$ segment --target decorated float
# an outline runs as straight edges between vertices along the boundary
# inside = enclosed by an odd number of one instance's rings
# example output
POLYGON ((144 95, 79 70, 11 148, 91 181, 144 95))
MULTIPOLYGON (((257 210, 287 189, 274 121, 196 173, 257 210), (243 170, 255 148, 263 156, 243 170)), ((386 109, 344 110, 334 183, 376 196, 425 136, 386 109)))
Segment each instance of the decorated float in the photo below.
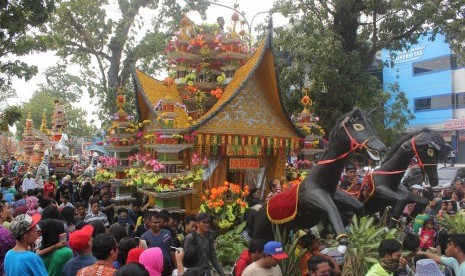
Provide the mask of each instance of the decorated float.
POLYGON ((107 148, 109 152, 109 156, 105 156, 100 158, 103 167, 96 172, 95 178, 100 182, 107 182, 116 188, 116 196, 114 199, 117 205, 127 205, 136 199, 132 195, 131 187, 125 184, 129 180, 125 171, 132 167, 130 163, 131 153, 135 152, 138 148, 138 144, 136 140, 136 135, 134 132, 134 117, 126 113, 123 107, 125 100, 122 89, 116 100, 117 111, 114 115, 109 132, 107 144, 107 148))
MULTIPOLYGON (((183 177, 191 174, 195 177, 192 182, 195 194, 185 195, 179 194, 180 200, 175 202, 189 213, 196 213, 203 201, 201 195, 218 187, 223 187, 224 183, 234 183, 243 192, 249 188, 258 187, 261 193, 265 193, 270 180, 284 175, 286 156, 299 150, 301 140, 304 136, 296 126, 292 124, 281 103, 274 63, 274 58, 271 45, 271 30, 252 55, 251 49, 247 48, 241 32, 237 33, 234 26, 229 33, 225 33, 220 26, 209 28, 213 31, 209 36, 194 25, 185 17, 181 23, 181 30, 168 47, 170 66, 170 77, 162 81, 156 79, 135 68, 133 72, 137 106, 140 122, 148 121, 151 126, 144 129, 143 138, 144 148, 143 155, 148 154, 164 166, 157 183, 164 183, 169 187, 177 187, 179 177, 184 185, 190 182, 183 177)), ((149 193, 151 184, 134 183, 155 202, 163 201, 163 191, 149 193)), ((228 195, 225 195, 226 205, 230 205, 228 195)), ((233 16, 235 26, 238 19, 233 16)), ((156 203, 158 207, 166 207, 156 203)))
POLYGON ((55 100, 54 111, 52 117, 52 127, 49 134, 50 138, 51 149, 50 156, 50 167, 56 175, 61 177, 67 175, 69 172, 73 162, 69 155, 69 148, 67 144, 69 138, 67 133, 65 132, 68 123, 65 112, 63 107, 58 100, 55 100))
MULTIPOLYGON (((37 131, 35 131, 35 134, 36 142, 33 149, 34 150, 34 154, 32 156, 30 160, 31 165, 35 167, 39 166, 43 159, 45 148, 45 141, 37 137, 37 131)), ((50 132, 47 128, 47 121, 45 112, 43 112, 41 124, 39 131, 44 135, 48 135, 50 132)))
MULTIPOLYGON (((67 124, 66 115, 61 104, 56 99, 54 107, 54 112, 52 118, 52 126, 51 130, 47 130, 47 122, 45 112, 42 116, 42 122, 39 130, 35 129, 29 111, 21 141, 22 153, 19 158, 20 161, 28 166, 28 170, 32 172, 41 169, 41 176, 47 177, 51 169, 59 178, 68 174, 73 162, 69 155, 69 147, 67 146, 68 136, 64 131, 67 124)), ((26 171, 19 171, 20 175, 26 171)))
POLYGON ((24 163, 29 163, 33 154, 34 154, 34 148, 36 141, 35 135, 34 132, 34 127, 30 112, 28 112, 24 131, 22 137, 21 145, 22 145, 23 152, 19 159, 21 161, 24 163))
POLYGON ((14 154, 16 150, 17 146, 13 138, 12 133, 8 131, 5 131, 0 134, 0 160, 7 161, 5 160, 10 160, 10 159, 14 154))

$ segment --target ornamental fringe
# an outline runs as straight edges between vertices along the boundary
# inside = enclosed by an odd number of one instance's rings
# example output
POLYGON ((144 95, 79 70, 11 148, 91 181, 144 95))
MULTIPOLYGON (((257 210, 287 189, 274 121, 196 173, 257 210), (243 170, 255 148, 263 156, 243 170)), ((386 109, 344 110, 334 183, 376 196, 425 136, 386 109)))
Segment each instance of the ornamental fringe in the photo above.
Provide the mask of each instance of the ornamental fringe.
POLYGON ((221 153, 225 154, 227 145, 233 146, 238 150, 240 147, 250 145, 255 149, 261 148, 263 154, 276 156, 278 152, 284 149, 287 154, 296 150, 300 147, 299 143, 300 139, 289 138, 271 137, 250 136, 244 135, 223 135, 200 133, 197 136, 197 149, 200 154, 204 148, 205 153, 209 154, 212 149, 214 150, 214 154, 217 155, 217 149, 221 147, 221 153))

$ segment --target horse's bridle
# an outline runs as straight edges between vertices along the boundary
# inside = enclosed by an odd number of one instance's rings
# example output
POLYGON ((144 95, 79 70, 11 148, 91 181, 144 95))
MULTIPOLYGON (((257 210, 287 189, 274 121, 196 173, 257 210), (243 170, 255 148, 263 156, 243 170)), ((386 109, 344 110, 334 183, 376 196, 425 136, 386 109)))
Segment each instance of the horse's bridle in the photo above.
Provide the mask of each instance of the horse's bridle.
MULTIPOLYGON (((425 177, 425 183, 426 181, 428 185, 429 183, 428 176, 425 169, 425 165, 421 159, 416 148, 415 141, 415 136, 412 136, 411 141, 411 146, 414 153, 414 157, 415 157, 425 177)), ((413 166, 409 166, 406 170, 392 171, 373 171, 372 174, 386 175, 393 174, 397 174, 406 172, 408 169, 412 167, 413 166)), ((404 147, 403 147, 404 149, 406 148, 404 147)))
POLYGON ((344 129, 350 140, 350 150, 347 152, 342 154, 334 159, 322 160, 318 162, 317 161, 317 165, 322 165, 331 163, 346 157, 349 154, 357 149, 361 149, 366 148, 366 143, 371 139, 375 137, 373 136, 368 138, 364 141, 361 143, 357 142, 357 140, 353 138, 353 137, 348 130, 346 126, 346 124, 349 118, 349 116, 343 120, 342 124, 344 129))

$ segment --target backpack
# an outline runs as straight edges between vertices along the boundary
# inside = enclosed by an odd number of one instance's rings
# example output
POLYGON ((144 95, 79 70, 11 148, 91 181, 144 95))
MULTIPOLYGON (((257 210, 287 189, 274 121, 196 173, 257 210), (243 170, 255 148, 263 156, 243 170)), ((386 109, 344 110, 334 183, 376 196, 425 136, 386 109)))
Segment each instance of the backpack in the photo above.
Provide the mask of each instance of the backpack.
MULTIPOLYGON (((199 255, 198 253, 200 248, 198 243, 199 239, 198 235, 196 231, 192 231, 191 233, 193 237, 192 242, 192 243, 187 245, 185 249, 184 247, 185 253, 183 261, 183 265, 186 267, 194 267, 198 264, 199 260, 199 255)), ((212 238, 210 234, 206 234, 209 242, 209 247, 211 247, 212 243, 212 238)))

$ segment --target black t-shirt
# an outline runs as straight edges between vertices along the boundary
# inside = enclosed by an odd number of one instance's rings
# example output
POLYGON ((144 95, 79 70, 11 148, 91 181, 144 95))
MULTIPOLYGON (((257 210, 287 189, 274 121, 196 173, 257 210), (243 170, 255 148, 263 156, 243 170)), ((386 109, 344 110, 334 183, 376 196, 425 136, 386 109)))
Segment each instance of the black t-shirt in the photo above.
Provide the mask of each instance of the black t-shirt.
POLYGON ((345 175, 342 178, 342 179, 339 185, 340 188, 346 190, 352 185, 352 181, 345 175))
POLYGON ((139 225, 136 229, 135 237, 141 237, 145 232, 149 230, 149 228, 146 228, 145 223, 143 223, 139 225))
POLYGON ((82 185, 80 195, 81 199, 87 202, 92 195, 93 191, 93 189, 90 183, 87 182, 82 185))

